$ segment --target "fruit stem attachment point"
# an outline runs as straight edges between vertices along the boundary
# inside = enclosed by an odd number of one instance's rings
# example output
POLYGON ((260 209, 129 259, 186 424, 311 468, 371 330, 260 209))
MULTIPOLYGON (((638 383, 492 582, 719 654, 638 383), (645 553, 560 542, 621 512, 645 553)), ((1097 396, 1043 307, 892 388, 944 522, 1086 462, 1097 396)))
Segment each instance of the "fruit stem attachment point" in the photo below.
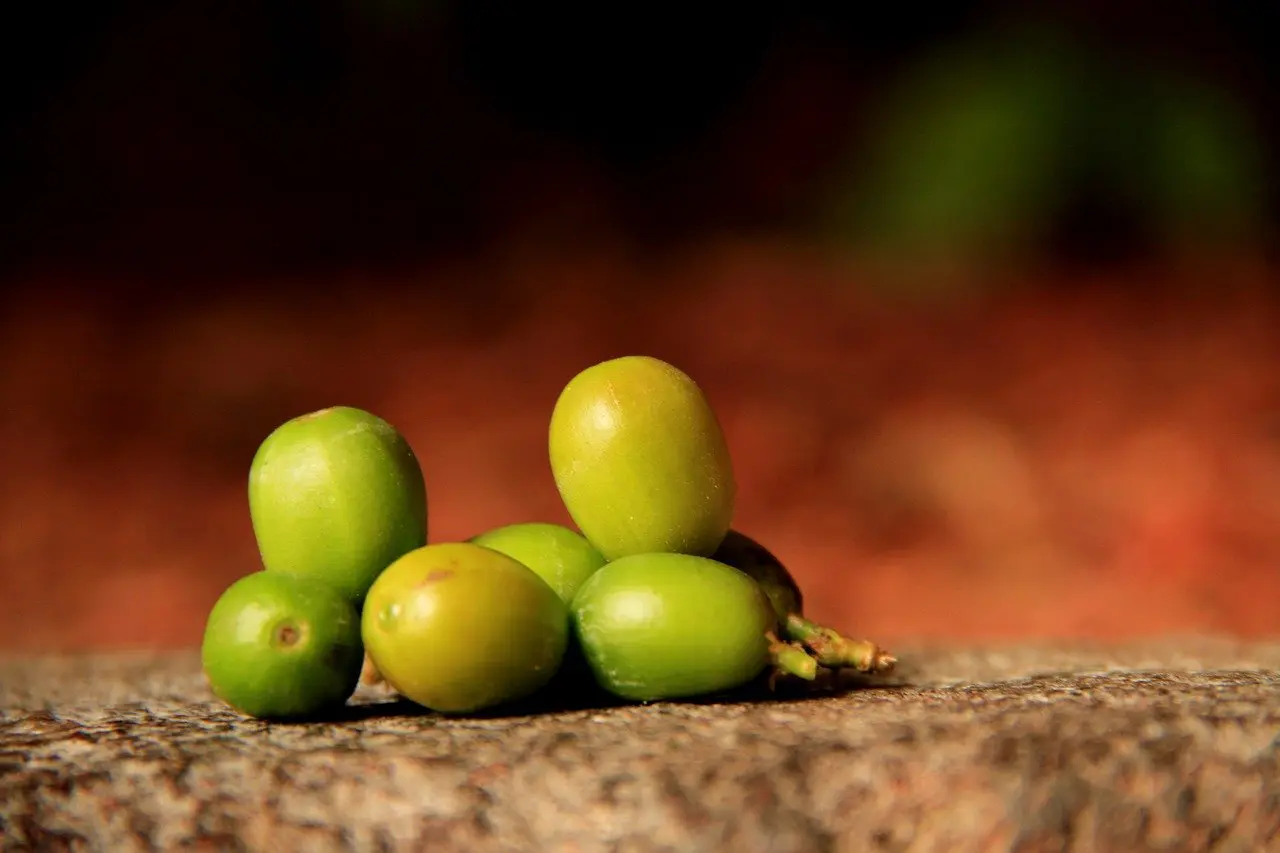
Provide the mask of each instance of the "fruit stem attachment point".
POLYGON ((889 672, 898 661, 894 656, 870 640, 852 640, 831 629, 793 613, 787 616, 785 627, 785 632, 789 638, 803 644, 813 655, 819 664, 831 668, 851 667, 865 673, 880 674, 889 672))
POLYGON ((769 642, 769 655, 775 673, 783 673, 795 676, 807 681, 814 681, 817 675, 818 661, 806 651, 800 643, 782 641, 771 631, 765 635, 769 642))

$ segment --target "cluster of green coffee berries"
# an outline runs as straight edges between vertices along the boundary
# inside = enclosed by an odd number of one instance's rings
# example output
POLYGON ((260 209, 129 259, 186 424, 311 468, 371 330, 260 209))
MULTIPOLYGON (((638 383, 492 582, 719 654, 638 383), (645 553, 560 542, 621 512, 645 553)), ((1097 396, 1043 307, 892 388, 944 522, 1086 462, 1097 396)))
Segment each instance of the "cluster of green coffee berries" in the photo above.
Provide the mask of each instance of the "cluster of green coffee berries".
POLYGON ((619 698, 636 701, 686 698, 729 691, 767 674, 813 681, 823 668, 884 672, 896 661, 872 642, 851 640, 802 616, 802 592, 782 564, 764 547, 731 528, 737 488, 725 437, 708 401, 691 377, 659 359, 635 356, 610 360, 586 369, 570 381, 555 404, 549 431, 550 464, 559 493, 577 528, 535 522, 503 526, 461 542, 427 543, 427 494, 420 465, 405 439, 389 423, 363 410, 336 406, 281 424, 262 444, 251 465, 248 505, 264 568, 231 584, 209 614, 202 651, 204 669, 214 693, 242 713, 265 718, 308 717, 342 705, 352 696, 363 672, 411 701, 443 714, 474 712, 526 698, 550 686, 558 673, 585 678, 619 698))

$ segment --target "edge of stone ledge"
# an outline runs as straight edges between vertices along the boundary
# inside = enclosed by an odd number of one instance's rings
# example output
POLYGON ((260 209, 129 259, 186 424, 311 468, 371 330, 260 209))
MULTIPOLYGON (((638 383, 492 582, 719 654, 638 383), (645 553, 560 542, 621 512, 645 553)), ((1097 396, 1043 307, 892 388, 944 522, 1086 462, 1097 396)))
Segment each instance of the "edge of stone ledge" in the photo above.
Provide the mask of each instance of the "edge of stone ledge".
MULTIPOLYGON (((1178 668, 1176 661, 1191 662, 1202 658, 1260 660, 1259 669, 1280 665, 1280 634, 1279 630, 1274 637, 1248 638, 1222 634, 1167 634, 1112 640, 1041 637, 998 639, 962 639, 954 641, 933 638, 920 640, 902 638, 888 645, 903 662, 922 661, 932 662, 954 658, 1040 657, 1082 659, 1093 655, 1100 660, 1131 661, 1146 657, 1153 668, 1178 668)), ((164 661, 199 660, 199 646, 158 648, 134 647, 84 649, 52 649, 0 650, 0 668, 29 667, 37 663, 75 665, 93 661, 142 664, 164 661)), ((1098 671, 1112 671, 1118 667, 1113 665, 1098 671)), ((1122 669, 1132 668, 1132 663, 1118 665, 1122 669)))
MULTIPOLYGON (((977 638, 913 637, 905 636, 895 637, 886 643, 892 648, 931 653, 952 648, 983 652, 1022 648, 1071 650, 1144 648, 1165 649, 1176 647, 1209 648, 1221 649, 1280 646, 1280 623, 1276 635, 1269 637, 1247 637, 1221 633, 1174 632, 1104 639, 1051 635, 1041 636, 977 638)), ((38 658, 72 658, 103 657, 131 659, 199 655, 199 644, 181 646, 121 646, 117 647, 0 649, 0 663, 38 658)))
MULTIPOLYGON (((1260 639, 1201 634, 1167 635, 1112 641, 1036 638, 945 643, 935 640, 896 643, 891 647, 901 660, 894 673, 874 683, 930 687, 1011 682, 1048 675, 1089 675, 1146 671, 1199 672, 1215 670, 1280 670, 1280 636, 1260 639)), ((38 678, 37 671, 61 670, 83 676, 120 676, 123 672, 158 666, 173 672, 199 669, 198 647, 160 649, 127 648, 81 652, 72 651, 26 652, 0 651, 0 681, 11 685, 14 679, 30 684, 38 678)))

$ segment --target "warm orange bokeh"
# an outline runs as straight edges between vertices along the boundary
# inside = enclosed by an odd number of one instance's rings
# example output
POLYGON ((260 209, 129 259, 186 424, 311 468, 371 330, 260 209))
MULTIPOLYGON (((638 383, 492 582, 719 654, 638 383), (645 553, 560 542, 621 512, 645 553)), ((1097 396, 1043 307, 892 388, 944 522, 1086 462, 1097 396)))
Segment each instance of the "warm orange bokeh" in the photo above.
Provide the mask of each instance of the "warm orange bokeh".
POLYGON ((559 387, 594 360, 639 351, 672 360, 698 378, 720 414, 736 459, 740 488, 738 527, 773 548, 803 582, 813 615, 883 640, 1059 635, 1105 637, 1204 630, 1255 635, 1277 632, 1280 608, 1280 298, 1260 296, 1264 273, 1220 269, 1091 280, 1070 276, 955 307, 893 308, 869 298, 866 277, 780 247, 727 245, 640 264, 619 254, 517 256, 381 280, 353 278, 336 291, 238 291, 146 312, 117 310, 63 280, 33 279, 8 300, 0 333, 4 489, 0 493, 0 648, 9 649, 190 645, 198 642, 206 611, 226 584, 257 566, 244 492, 248 463, 260 438, 285 418, 335 402, 366 407, 397 423, 418 452, 430 487, 432 540, 463 538, 489 526, 528 519, 564 520, 545 459, 546 424, 559 387))

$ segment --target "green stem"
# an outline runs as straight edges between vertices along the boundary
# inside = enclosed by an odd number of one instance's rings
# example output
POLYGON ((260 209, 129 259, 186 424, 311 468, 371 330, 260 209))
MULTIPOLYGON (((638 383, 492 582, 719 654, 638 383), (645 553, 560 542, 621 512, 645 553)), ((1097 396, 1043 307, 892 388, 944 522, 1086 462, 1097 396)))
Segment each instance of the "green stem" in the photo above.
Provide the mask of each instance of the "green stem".
POLYGON ((775 672, 786 673, 808 681, 816 680, 818 662, 798 643, 780 641, 772 631, 766 635, 770 642, 769 655, 775 672))
POLYGON ((897 662, 895 657, 869 640, 854 640, 846 637, 833 630, 793 613, 788 616, 785 625, 786 634, 791 640, 804 644, 822 666, 835 668, 850 667, 866 673, 885 673, 890 671, 897 662))

